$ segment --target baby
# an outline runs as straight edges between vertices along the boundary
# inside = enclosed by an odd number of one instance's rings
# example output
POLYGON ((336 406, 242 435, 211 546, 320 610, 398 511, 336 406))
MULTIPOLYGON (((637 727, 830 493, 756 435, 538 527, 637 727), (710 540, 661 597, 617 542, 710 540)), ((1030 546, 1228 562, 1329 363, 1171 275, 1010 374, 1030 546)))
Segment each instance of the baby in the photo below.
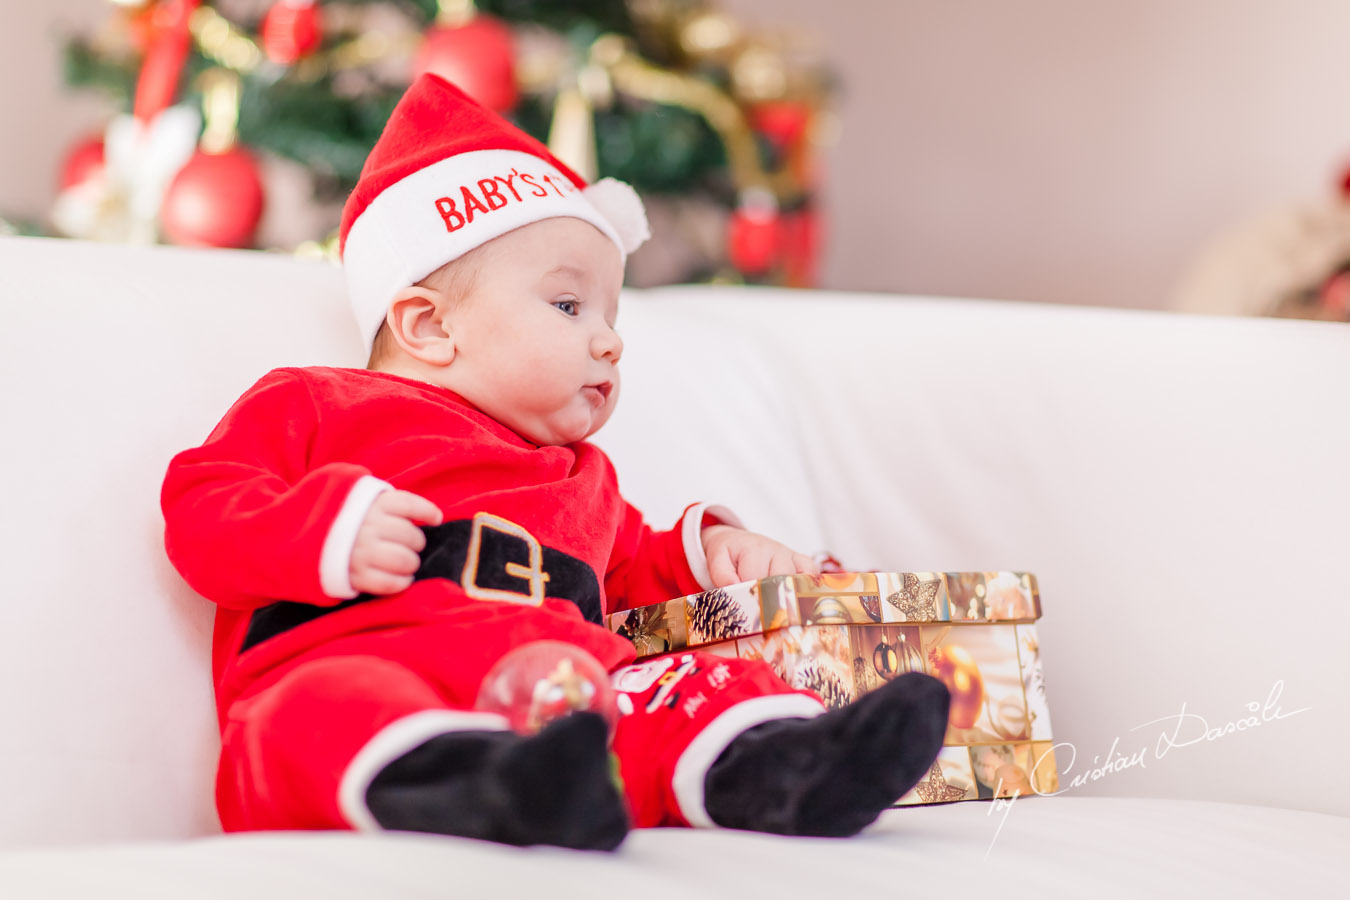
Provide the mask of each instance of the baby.
POLYGON ((279 369, 268 374, 236 402, 202 446, 177 455, 169 467, 162 493, 168 555, 191 586, 217 604, 213 665, 222 742, 216 801, 225 830, 350 828, 424 831, 522 844, 613 850, 632 826, 711 825, 791 834, 847 836, 864 828, 929 770, 944 735, 949 695, 939 681, 906 675, 837 712, 786 685, 764 664, 690 652, 633 665, 634 647, 602 625, 605 614, 768 575, 815 571, 808 558, 746 529, 719 506, 691 505, 671 531, 653 531, 622 497, 609 459, 585 440, 605 423, 617 403, 623 342, 614 328, 625 258, 647 235, 641 204, 629 187, 608 179, 588 186, 541 145, 435 76, 423 76, 397 106, 343 213, 344 260, 354 312, 371 352, 368 369, 279 369), (528 736, 511 731, 502 716, 474 709, 483 678, 504 653, 538 640, 564 641, 593 655, 612 676, 622 713, 612 731, 595 713, 573 713, 528 736))

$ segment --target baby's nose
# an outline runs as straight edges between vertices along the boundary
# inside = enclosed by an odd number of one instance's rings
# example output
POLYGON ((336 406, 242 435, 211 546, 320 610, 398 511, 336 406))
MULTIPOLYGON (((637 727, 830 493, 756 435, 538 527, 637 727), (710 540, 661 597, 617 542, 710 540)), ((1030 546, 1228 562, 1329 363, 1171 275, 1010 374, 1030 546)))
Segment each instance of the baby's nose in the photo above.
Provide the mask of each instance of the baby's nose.
POLYGON ((611 328, 606 327, 592 342, 592 356, 597 359, 608 359, 613 363, 617 363, 621 357, 624 345, 622 340, 618 333, 611 328))

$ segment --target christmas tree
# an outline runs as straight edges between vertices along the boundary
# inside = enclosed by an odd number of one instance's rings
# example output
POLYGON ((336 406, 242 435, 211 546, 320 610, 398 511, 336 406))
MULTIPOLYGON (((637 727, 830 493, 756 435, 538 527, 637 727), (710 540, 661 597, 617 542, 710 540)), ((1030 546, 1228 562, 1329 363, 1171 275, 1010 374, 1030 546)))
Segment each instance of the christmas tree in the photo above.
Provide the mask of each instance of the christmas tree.
POLYGON ((65 51, 66 80, 72 87, 105 91, 125 113, 69 152, 53 219, 61 231, 78 237, 251 247, 267 196, 258 159, 287 160, 305 171, 312 203, 327 211, 307 245, 331 253, 337 212, 394 105, 412 79, 426 70, 443 75, 535 136, 587 178, 614 176, 637 187, 650 208, 658 240, 683 248, 651 282, 726 276, 801 285, 813 283, 817 253, 816 154, 830 86, 819 63, 795 58, 784 40, 754 35, 704 0, 240 0, 115 0, 108 24, 97 34, 72 38, 65 51))

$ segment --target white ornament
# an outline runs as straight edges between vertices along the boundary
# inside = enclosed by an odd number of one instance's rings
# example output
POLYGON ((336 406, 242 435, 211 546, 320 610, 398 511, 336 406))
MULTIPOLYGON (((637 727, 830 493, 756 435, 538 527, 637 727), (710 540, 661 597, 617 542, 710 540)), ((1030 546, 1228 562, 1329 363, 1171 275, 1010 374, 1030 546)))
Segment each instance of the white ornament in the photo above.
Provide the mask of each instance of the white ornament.
POLYGON ((66 189, 58 196, 52 212, 53 225, 67 236, 83 239, 135 243, 154 243, 158 234, 158 216, 168 184, 194 153, 201 128, 201 114, 187 106, 172 106, 146 124, 128 114, 112 119, 104 135, 104 165, 100 173, 66 189))

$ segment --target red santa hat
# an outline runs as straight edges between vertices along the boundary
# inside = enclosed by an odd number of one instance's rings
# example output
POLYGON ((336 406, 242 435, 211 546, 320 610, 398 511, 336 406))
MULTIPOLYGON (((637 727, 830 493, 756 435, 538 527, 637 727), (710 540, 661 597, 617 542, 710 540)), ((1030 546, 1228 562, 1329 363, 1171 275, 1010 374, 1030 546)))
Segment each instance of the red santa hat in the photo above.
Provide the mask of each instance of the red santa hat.
POLYGON ((417 80, 398 103, 368 159, 344 208, 340 232, 341 250, 353 310, 367 347, 371 346, 395 293, 476 247, 521 226, 548 218, 575 217, 596 226, 627 256, 650 236, 641 200, 629 185, 607 177, 590 185, 539 142, 436 75, 426 73, 417 80))

